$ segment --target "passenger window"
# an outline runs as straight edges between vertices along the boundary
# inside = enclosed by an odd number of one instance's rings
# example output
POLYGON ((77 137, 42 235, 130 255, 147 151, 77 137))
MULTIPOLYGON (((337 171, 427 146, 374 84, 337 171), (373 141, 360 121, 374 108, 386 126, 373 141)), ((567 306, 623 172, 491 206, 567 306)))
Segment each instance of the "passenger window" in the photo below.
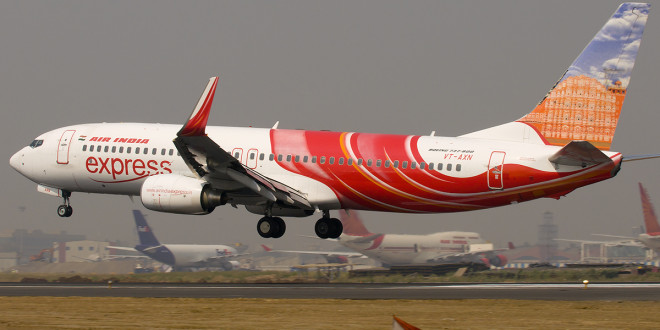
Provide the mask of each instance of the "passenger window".
POLYGON ((133 149, 131 147, 127 147, 126 149, 126 153, 131 153, 131 149, 133 149))
POLYGON ((139 154, 140 153, 140 149, 141 148, 137 147, 135 149, 135 154, 139 154))
POLYGON ((398 160, 393 162, 393 166, 394 168, 398 168, 399 162, 398 160))
POLYGON ((101 148, 103 148, 99 145, 98 147, 97 145, 97 152, 101 152, 101 148))
POLYGON ((345 164, 344 163, 344 158, 342 157, 341 156, 338 160, 338 164, 341 165, 345 164))
POLYGON ((372 159, 368 159, 367 162, 367 166, 370 167, 373 165, 373 161, 372 159))
POLYGON ((306 163, 308 162, 308 156, 307 155, 303 157, 303 162, 306 163))
POLYGON ((295 162, 300 162, 300 156, 298 155, 296 155, 294 159, 295 162))
POLYGON ((403 161, 401 165, 402 165, 401 167, 402 169, 406 169, 408 164, 408 163, 407 161, 403 161))
POLYGON ((92 152, 94 151, 94 145, 90 145, 89 151, 92 152))
POLYGON ((83 145, 82 151, 86 151, 87 149, 87 145, 83 145))
POLYGON ((234 157, 237 159, 239 159, 240 153, 239 152, 235 152, 234 157))
POLYGON ((146 146, 143 150, 143 152, 145 155, 148 154, 148 149, 146 146))
POLYGON ((376 167, 381 167, 382 161, 383 160, 378 159, 376 162, 376 167))
POLYGON ((156 155, 157 151, 157 148, 152 148, 152 155, 156 155))
POLYGON ((109 149, 109 146, 105 146, 104 148, 104 152, 107 153, 108 153, 109 149))
POLYGON ((323 155, 320 159, 320 164, 324 164, 326 160, 326 157, 324 156, 323 155))
POLYGON ((163 157, 166 153, 166 149, 163 148, 161 151, 161 155, 163 155, 163 157))
POLYGON ((422 161, 419 165, 419 168, 423 170, 424 168, 425 170, 425 165, 427 165, 423 162, 422 161))
POLYGON ((452 169, 452 164, 451 163, 446 165, 448 166, 446 167, 447 171, 451 171, 452 169))
POLYGON ((312 163, 316 163, 317 159, 317 156, 313 156, 312 159, 312 163))
POLYGON ((352 166, 353 164, 353 160, 352 159, 348 159, 347 161, 347 165, 352 166))
POLYGON ((123 153, 124 147, 122 146, 120 147, 119 148, 119 153, 123 153))
POLYGON ((332 164, 330 165, 334 164, 335 157, 334 159, 334 157, 330 157, 329 160, 329 164, 332 164))
POLYGON ((256 155, 255 153, 251 153, 250 156, 250 160, 254 160, 256 155))
MULTIPOLYGON (((437 166, 437 170, 440 171, 443 169, 443 163, 438 163, 437 166)), ((450 170, 450 166, 448 164, 447 169, 448 170, 450 170)))
POLYGON ((456 167, 456 171, 461 171, 461 166, 462 168, 461 164, 457 164, 456 167))
POLYGON ((363 159, 359 158, 361 159, 358 159, 357 164, 359 166, 361 166, 363 163, 363 159))
POLYGON ((274 160, 274 154, 270 154, 269 156, 269 160, 272 161, 274 160))
POLYGON ((114 146, 111 148, 111 152, 114 153, 116 152, 116 146, 114 146))
POLYGON ((265 154, 263 153, 261 153, 259 157, 259 160, 263 161, 265 157, 265 154))
POLYGON ((291 161, 292 157, 291 155, 287 155, 286 161, 289 162, 291 161))
POLYGON ((390 160, 386 160, 384 164, 385 167, 388 168, 389 168, 391 163, 390 160))
POLYGON ((277 160, 281 162, 283 159, 283 155, 279 154, 277 158, 277 160))
POLYGON ((169 154, 171 157, 174 153, 174 150, 173 149, 169 149, 169 154))
POLYGON ((434 163, 429 163, 428 165, 428 169, 431 170, 435 169, 434 168, 434 163))
POLYGON ((410 164, 410 168, 413 169, 417 168, 416 167, 416 162, 411 162, 410 164))

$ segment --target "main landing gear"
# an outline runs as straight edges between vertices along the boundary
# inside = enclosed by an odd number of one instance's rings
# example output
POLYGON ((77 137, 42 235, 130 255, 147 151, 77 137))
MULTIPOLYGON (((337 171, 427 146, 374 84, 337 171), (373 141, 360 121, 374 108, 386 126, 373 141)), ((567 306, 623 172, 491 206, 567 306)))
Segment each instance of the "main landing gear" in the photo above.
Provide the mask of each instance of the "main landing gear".
POLYGON ((259 220, 257 226, 257 230, 260 236, 266 238, 277 238, 282 237, 286 230, 286 225, 282 218, 269 216, 265 216, 259 220))
POLYGON ((330 238, 334 239, 339 237, 343 231, 343 226, 340 220, 334 218, 330 218, 329 211, 324 209, 323 213, 323 217, 316 222, 315 227, 315 231, 318 237, 323 239, 330 238))
POLYGON ((71 193, 68 191, 64 191, 63 189, 62 194, 62 195, 64 202, 64 204, 60 205, 57 209, 57 214, 61 217, 70 217, 72 214, 72 208, 70 204, 70 199, 71 193))

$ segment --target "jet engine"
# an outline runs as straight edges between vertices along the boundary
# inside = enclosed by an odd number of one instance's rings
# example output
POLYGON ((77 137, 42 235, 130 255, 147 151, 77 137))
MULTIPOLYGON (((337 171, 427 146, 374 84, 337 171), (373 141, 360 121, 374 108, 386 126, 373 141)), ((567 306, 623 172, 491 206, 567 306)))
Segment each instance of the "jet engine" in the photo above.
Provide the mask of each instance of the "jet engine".
POLYGON ((234 270, 239 268, 241 262, 233 260, 232 261, 228 261, 222 264, 222 268, 226 271, 234 270))
POLYGON ((183 214, 207 214, 213 211, 216 206, 223 205, 226 201, 223 194, 211 188, 210 184, 206 181, 195 178, 174 174, 162 174, 149 177, 143 183, 140 196, 143 204, 148 209, 156 211, 183 214))
POLYGON ((508 259, 503 255, 495 255, 488 258, 489 262, 492 266, 498 267, 502 267, 506 265, 508 263, 508 259))

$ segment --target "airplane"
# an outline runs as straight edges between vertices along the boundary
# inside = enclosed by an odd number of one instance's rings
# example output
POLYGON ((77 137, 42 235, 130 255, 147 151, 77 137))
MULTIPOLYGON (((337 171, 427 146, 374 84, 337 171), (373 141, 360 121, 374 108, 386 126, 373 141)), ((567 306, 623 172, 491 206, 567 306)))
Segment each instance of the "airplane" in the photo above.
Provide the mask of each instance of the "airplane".
POLYGON ((622 241, 621 244, 631 241, 637 246, 640 244, 647 248, 654 250, 656 253, 660 254, 660 225, 648 193, 641 183, 638 183, 640 191, 644 221, 645 232, 640 234, 636 237, 621 236, 601 234, 594 234, 592 235, 625 239, 628 241, 622 241))
MULTIPOLYGON (((497 253, 505 249, 494 249, 492 244, 485 242, 478 233, 457 231, 441 232, 424 235, 411 235, 372 233, 366 228, 357 211, 347 212, 341 209, 340 216, 344 229, 343 234, 336 240, 342 245, 356 252, 318 251, 273 250, 263 245, 261 246, 267 251, 323 255, 324 256, 339 258, 345 263, 352 257, 371 257, 386 266, 394 266, 472 262, 484 263, 488 266, 503 267, 508 261, 506 257, 497 253)), ((509 242, 509 249, 513 249, 513 244, 509 242)))
POLYGON ((341 220, 330 217, 330 211, 344 209, 421 214, 480 210, 543 198, 558 199, 578 188, 615 177, 625 161, 656 158, 660 155, 624 155, 610 149, 650 7, 643 3, 623 3, 535 108, 520 119, 456 137, 381 134, 278 129, 279 121, 271 128, 206 126, 219 77, 211 78, 190 117, 182 126, 150 123, 102 123, 67 126, 42 134, 10 158, 11 167, 37 184, 37 191, 63 198, 57 212, 60 217, 72 216, 71 193, 78 192, 139 196, 143 205, 150 210, 182 214, 208 214, 221 205, 243 205, 250 212, 262 216, 257 223, 257 233, 264 238, 278 238, 285 234, 286 225, 281 217, 308 217, 319 211, 323 214, 313 227, 319 238, 338 238, 343 230, 341 220))
POLYGON ((133 210, 133 214, 135 221, 140 243, 133 248, 128 247, 112 246, 105 247, 109 249, 131 251, 137 251, 142 253, 148 257, 162 263, 170 266, 175 270, 182 270, 211 267, 217 267, 227 270, 237 269, 240 265, 239 261, 233 260, 238 254, 236 249, 230 246, 224 245, 171 244, 160 244, 144 216, 139 210, 133 210))
POLYGON ((349 263, 349 258, 368 258, 364 254, 356 252, 334 251, 317 251, 295 250, 275 250, 268 246, 262 244, 261 246, 264 251, 278 253, 278 252, 285 253, 309 254, 314 255, 319 255, 324 257, 328 263, 335 264, 342 264, 349 263))

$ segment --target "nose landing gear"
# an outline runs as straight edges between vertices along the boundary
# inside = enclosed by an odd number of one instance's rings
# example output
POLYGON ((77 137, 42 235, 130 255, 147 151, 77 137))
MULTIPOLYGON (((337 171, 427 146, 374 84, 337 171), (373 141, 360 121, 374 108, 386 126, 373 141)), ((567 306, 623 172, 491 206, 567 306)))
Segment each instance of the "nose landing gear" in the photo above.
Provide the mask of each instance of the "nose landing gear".
POLYGON ((62 194, 62 196, 64 201, 62 205, 60 205, 57 209, 57 214, 61 217, 70 217, 72 214, 72 208, 70 204, 70 199, 71 193, 68 191, 64 191, 63 189, 62 194))

